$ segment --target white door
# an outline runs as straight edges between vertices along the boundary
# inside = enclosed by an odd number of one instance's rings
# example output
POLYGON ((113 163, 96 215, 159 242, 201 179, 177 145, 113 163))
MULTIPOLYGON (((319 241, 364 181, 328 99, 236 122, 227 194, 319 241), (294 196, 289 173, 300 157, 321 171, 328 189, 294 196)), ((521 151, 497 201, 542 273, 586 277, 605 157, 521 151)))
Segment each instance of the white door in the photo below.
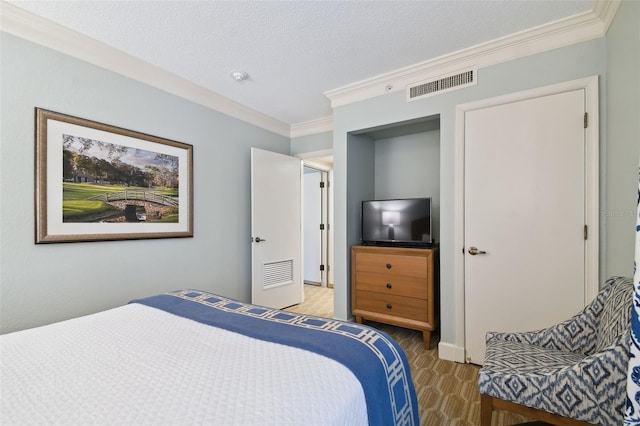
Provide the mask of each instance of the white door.
POLYGON ((317 170, 305 167, 304 172, 304 217, 303 221, 304 237, 303 255, 304 259, 304 283, 317 285, 322 283, 322 278, 320 266, 322 263, 322 246, 320 225, 322 224, 322 217, 321 189, 320 185, 321 179, 321 173, 317 170))
POLYGON ((585 95, 582 89, 465 112, 465 219, 464 223, 465 255, 465 345, 467 362, 483 364, 485 349, 485 335, 487 331, 525 331, 545 327, 569 318, 585 306, 585 132, 584 125, 585 95))
POLYGON ((304 297, 302 282, 302 202, 302 161, 296 158, 268 151, 251 148, 251 189, 252 299, 252 303, 279 309, 303 302, 304 297))

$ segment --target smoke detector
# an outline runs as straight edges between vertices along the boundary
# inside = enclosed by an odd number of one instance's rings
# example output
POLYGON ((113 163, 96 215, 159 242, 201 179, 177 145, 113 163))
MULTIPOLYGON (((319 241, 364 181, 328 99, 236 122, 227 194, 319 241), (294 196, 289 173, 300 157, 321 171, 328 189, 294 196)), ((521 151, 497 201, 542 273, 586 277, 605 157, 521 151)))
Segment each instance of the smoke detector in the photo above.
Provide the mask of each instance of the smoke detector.
POLYGON ((241 82, 249 79, 249 74, 243 71, 237 70, 231 72, 231 77, 235 79, 237 82, 241 82))

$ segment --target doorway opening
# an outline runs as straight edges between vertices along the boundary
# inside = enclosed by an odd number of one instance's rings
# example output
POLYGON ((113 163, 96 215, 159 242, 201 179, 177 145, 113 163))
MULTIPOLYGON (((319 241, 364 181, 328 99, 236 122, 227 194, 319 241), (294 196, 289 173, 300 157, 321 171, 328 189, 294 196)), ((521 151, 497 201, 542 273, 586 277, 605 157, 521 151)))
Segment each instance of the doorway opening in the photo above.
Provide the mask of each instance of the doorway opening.
POLYGON ((328 206, 329 202, 328 191, 329 181, 328 172, 305 164, 303 176, 303 255, 304 268, 303 279, 304 284, 326 287, 333 287, 328 278, 329 262, 328 244, 329 240, 329 221, 328 206))
POLYGON ((328 150, 297 155, 303 160, 303 197, 302 220, 303 244, 302 249, 304 302, 288 309, 296 312, 332 318, 334 317, 334 284, 332 267, 333 263, 333 195, 331 185, 333 177, 333 152, 328 150))

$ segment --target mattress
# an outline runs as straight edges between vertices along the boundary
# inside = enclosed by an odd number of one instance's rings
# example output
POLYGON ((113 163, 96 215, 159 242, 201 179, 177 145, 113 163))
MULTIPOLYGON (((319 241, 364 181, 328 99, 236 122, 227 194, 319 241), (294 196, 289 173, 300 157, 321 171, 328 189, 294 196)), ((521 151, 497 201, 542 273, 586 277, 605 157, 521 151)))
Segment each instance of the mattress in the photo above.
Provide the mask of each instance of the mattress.
MULTIPOLYGON (((107 311, 50 325, 0 336, 0 424, 137 424, 314 425, 357 425, 376 424, 379 414, 371 414, 371 394, 385 393, 385 389, 365 389, 359 372, 330 354, 297 347, 293 344, 253 335, 257 329, 267 334, 269 327, 249 326, 246 332, 208 324, 210 306, 204 306, 205 318, 186 318, 174 309, 154 306, 156 298, 149 298, 107 311)), ((244 311, 282 318, 284 312, 250 305, 215 296, 226 307, 243 307, 244 311)), ((406 399, 391 402, 396 405, 408 403, 410 415, 396 416, 395 424, 418 424, 412 384, 406 399)), ((167 296, 171 302, 176 295, 199 295, 200 300, 212 300, 210 293, 187 291, 167 296)), ((187 303, 187 312, 198 311, 189 297, 182 297, 176 303, 187 303)), ((286 318, 313 322, 313 317, 287 313, 286 318)), ((228 323, 235 327, 241 322, 234 311, 228 323)), ((321 319, 326 323, 351 325, 333 320, 321 319)))

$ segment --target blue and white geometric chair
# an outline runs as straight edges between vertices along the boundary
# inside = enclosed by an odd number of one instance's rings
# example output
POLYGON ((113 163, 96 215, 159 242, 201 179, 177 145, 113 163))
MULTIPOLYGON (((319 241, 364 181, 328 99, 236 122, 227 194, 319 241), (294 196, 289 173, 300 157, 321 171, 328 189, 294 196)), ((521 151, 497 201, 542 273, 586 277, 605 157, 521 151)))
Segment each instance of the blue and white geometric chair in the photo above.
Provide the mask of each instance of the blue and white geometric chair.
POLYGON ((543 330, 519 333, 487 333, 485 362, 479 373, 479 385, 481 397, 481 426, 491 426, 492 409, 503 409, 557 425, 620 425, 624 422, 625 410, 627 370, 629 358, 630 328, 630 314, 634 289, 631 278, 613 277, 608 279, 594 301, 580 313, 566 321, 543 330))

